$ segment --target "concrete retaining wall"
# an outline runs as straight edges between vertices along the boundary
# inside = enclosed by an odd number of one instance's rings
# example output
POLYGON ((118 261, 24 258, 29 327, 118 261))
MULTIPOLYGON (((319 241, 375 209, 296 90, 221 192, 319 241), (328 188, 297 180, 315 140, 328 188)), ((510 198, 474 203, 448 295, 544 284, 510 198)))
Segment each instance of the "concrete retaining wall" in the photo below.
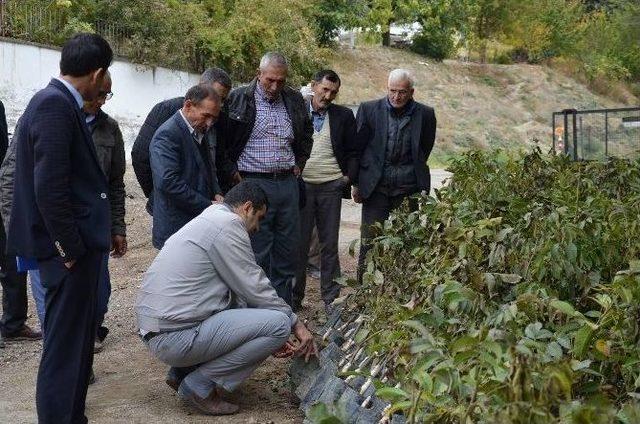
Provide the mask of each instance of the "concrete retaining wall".
MULTIPOLYGON (((114 97, 105 105, 104 110, 120 122, 128 152, 143 120, 151 108, 159 101, 184 94, 188 88, 198 82, 198 75, 159 67, 143 67, 121 59, 116 59, 110 69, 112 76, 114 97)), ((53 76, 57 76, 59 72, 60 51, 52 48, 0 38, 0 97, 7 110, 10 132, 33 94, 46 85, 53 76)))

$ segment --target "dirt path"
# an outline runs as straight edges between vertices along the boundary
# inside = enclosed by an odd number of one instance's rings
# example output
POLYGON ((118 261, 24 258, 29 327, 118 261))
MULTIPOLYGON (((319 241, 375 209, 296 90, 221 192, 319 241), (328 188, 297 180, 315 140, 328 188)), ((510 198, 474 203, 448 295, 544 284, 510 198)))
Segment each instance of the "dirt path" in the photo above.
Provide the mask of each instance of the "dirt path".
MULTIPOLYGON (((218 418, 197 415, 183 405, 177 396, 164 382, 167 367, 151 357, 136 334, 133 307, 142 276, 156 254, 150 242, 150 220, 144 209, 144 198, 129 167, 126 177, 128 197, 127 207, 128 238, 130 250, 124 258, 109 262, 113 288, 106 324, 111 330, 102 352, 96 355, 94 366, 97 382, 90 387, 87 402, 87 415, 91 423, 201 423, 300 423, 304 419, 297 408, 286 373, 289 362, 270 358, 231 398, 241 406, 240 413, 234 416, 218 418)), ((35 382, 41 349, 40 342, 14 342, 0 350, 0 423, 36 423, 35 402, 35 382)), ((353 274, 356 260, 348 255, 348 245, 359 236, 359 207, 350 201, 344 201, 340 241, 342 271, 353 274)), ((312 279, 308 287, 308 293, 302 316, 309 319, 312 326, 321 324, 323 316, 318 290, 318 282, 312 279)), ((29 324, 37 326, 34 304, 30 301, 29 324)), ((434 171, 434 184, 439 185, 445 173, 434 171)))

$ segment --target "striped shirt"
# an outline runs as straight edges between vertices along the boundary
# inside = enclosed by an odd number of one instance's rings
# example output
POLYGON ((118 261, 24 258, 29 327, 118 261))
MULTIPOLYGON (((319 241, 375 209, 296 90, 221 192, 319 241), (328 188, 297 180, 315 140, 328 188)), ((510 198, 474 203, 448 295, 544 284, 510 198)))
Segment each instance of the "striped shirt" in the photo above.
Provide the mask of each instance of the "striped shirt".
POLYGON ((266 98, 263 90, 258 82, 254 95, 256 107, 256 119, 248 141, 238 160, 238 170, 246 172, 267 173, 289 170, 295 166, 295 158, 292 146, 293 140, 293 130, 292 123, 281 95, 273 102, 266 98))

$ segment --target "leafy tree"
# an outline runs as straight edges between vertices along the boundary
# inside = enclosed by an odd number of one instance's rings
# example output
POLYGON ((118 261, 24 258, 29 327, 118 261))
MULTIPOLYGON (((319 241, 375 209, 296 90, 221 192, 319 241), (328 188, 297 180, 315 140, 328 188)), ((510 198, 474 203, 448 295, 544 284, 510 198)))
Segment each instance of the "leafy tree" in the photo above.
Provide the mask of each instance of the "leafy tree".
POLYGON ((434 0, 422 3, 416 11, 417 20, 422 26, 422 31, 413 40, 412 49, 416 52, 438 60, 444 59, 453 56, 460 43, 465 41, 467 29, 467 0, 454 1, 448 0, 434 0))
POLYGON ((312 3, 311 13, 315 24, 318 43, 322 46, 328 46, 332 44, 334 38, 338 35, 339 29, 343 28, 348 29, 356 27, 365 13, 365 3, 360 0, 317 0, 312 3))

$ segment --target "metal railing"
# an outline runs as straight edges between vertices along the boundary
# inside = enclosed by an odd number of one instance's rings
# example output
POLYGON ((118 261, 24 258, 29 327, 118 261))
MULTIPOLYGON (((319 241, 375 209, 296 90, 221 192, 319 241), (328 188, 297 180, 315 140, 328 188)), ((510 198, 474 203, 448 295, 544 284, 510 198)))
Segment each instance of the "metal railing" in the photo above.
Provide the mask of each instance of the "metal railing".
POLYGON ((631 107, 612 109, 584 110, 566 109, 552 114, 552 139, 554 151, 564 153, 570 156, 575 160, 597 160, 609 157, 634 158, 640 157, 640 107, 631 107))
MULTIPOLYGON (((0 36, 49 45, 62 45, 70 35, 78 30, 77 26, 78 22, 70 22, 66 9, 56 8, 53 1, 35 3, 18 0, 0 0, 0 36)), ((128 56, 127 50, 130 38, 130 34, 122 26, 115 23, 97 21, 88 23, 92 30, 101 35, 109 42, 115 54, 121 56, 128 56)))

